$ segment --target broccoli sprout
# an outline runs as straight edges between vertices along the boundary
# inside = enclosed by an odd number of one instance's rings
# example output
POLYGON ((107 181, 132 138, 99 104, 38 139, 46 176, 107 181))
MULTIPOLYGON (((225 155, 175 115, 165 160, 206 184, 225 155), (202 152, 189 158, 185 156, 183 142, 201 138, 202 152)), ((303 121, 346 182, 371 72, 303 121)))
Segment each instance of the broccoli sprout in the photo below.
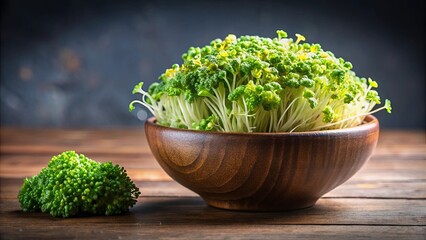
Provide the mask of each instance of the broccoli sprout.
POLYGON ((30 178, 26 178, 20 191, 18 197, 21 207, 25 211, 39 211, 46 212, 56 217, 69 217, 82 214, 105 215, 111 215, 120 214, 128 211, 128 208, 134 205, 140 193, 138 189, 128 176, 124 168, 110 162, 104 163, 99 163, 73 151, 67 151, 53 157, 46 168, 42 169, 39 174, 30 178))
POLYGON ((160 81, 152 84, 147 91, 142 89, 143 83, 137 84, 132 92, 142 94, 141 100, 135 100, 130 103, 129 110, 133 111, 135 103, 142 104, 155 116, 158 124, 177 128, 234 132, 281 132, 308 131, 346 128, 361 124, 366 115, 385 109, 391 111, 390 101, 386 100, 384 106, 373 110, 376 104, 380 104, 381 100, 376 89, 379 85, 371 79, 356 76, 351 63, 335 56, 329 51, 324 51, 319 44, 306 43, 304 35, 296 34, 296 41, 287 37, 287 33, 279 29, 277 33, 278 37, 273 39, 256 36, 242 36, 238 38, 230 33, 224 40, 217 39, 202 48, 192 47, 182 55, 183 62, 181 65, 175 64, 159 77, 160 81))

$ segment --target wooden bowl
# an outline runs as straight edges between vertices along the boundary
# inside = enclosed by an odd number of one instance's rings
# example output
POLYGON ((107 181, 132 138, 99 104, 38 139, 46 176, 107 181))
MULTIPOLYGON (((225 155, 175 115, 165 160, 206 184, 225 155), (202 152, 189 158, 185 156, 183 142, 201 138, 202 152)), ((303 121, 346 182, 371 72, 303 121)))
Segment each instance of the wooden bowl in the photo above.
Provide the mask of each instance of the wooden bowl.
POLYGON ((197 193, 211 206, 225 209, 255 211, 269 211, 298 209, 313 206, 320 197, 343 183, 356 173, 368 160, 376 146, 379 134, 379 122, 374 116, 367 116, 364 124, 347 129, 289 133, 240 133, 212 132, 176 129, 157 125, 154 118, 149 118, 145 124, 145 131, 149 145, 155 157, 161 166, 171 177, 184 186, 197 193))

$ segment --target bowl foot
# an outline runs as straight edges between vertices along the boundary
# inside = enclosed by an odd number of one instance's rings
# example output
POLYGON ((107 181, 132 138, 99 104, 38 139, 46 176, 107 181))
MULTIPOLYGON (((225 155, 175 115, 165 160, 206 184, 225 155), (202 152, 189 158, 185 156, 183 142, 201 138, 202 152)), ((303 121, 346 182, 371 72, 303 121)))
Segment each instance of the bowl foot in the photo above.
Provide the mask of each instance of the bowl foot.
POLYGON ((305 201, 283 202, 271 204, 252 203, 245 201, 220 200, 214 200, 204 199, 206 203, 210 206, 221 209, 239 211, 267 212, 276 211, 287 211, 304 209, 309 208, 314 206, 317 200, 312 201, 305 201))

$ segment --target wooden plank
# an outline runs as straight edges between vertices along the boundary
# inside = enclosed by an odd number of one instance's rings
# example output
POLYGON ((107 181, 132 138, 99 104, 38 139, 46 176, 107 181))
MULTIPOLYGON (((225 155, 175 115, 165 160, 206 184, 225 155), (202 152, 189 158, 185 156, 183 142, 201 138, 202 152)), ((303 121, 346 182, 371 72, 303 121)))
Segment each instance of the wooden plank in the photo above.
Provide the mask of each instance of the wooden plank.
MULTIPOLYGON (((149 151, 149 153, 138 154, 132 155, 126 155, 122 156, 118 155, 90 154, 82 153, 86 156, 96 161, 101 162, 111 162, 114 164, 118 164, 128 169, 159 169, 160 167, 153 155, 149 151)), ((32 168, 40 170, 48 164, 53 155, 39 154, 29 154, 31 155, 23 154, 0 154, 0 172, 3 168, 8 171, 14 169, 18 174, 20 169, 27 168, 31 169, 32 168)))
MULTIPOLYGON (((393 171, 385 170, 363 169, 352 177, 349 181, 360 183, 382 182, 415 181, 425 181, 425 169, 407 170, 403 170, 393 171)), ((127 173, 133 180, 138 181, 171 181, 172 179, 161 169, 127 169, 127 173)), ((29 168, 21 169, 5 168, 0 171, 0 177, 24 179, 26 177, 30 177, 39 173, 41 169, 33 169, 29 168)))
MULTIPOLYGON (((53 155, 41 155, 33 154, 35 155, 7 154, 0 154, 0 172, 4 168, 3 172, 4 172, 14 169, 18 173, 21 168, 33 168, 39 171, 48 164, 52 156, 53 155)), ((109 161, 115 164, 119 164, 127 169, 160 169, 159 165, 151 153, 136 155, 128 156, 119 156, 115 155, 113 156, 94 154, 86 154, 88 157, 100 162, 105 162, 109 161)), ((364 165, 363 169, 380 170, 393 170, 397 171, 402 170, 426 169, 426 160, 418 159, 402 159, 398 158, 384 159, 378 159, 372 158, 364 165)))
POLYGON ((41 154, 54 155, 64 151, 72 149, 84 153, 97 153, 113 155, 116 154, 139 154, 145 152, 149 152, 144 132, 142 128, 128 129, 97 129, 93 130, 89 129, 30 129, 8 128, 1 128, 1 141, 0 152, 5 153, 22 153, 30 154, 34 153, 41 154))
POLYGON ((0 137, 1 143, 5 143, 25 145, 32 145, 35 143, 41 144, 50 143, 57 145, 67 145, 67 143, 82 142, 82 141, 87 143, 95 141, 99 141, 100 143, 109 144, 114 143, 118 140, 128 139, 124 145, 132 145, 136 146, 144 142, 145 137, 142 125, 140 128, 121 128, 85 129, 57 129, 49 128, 45 129, 29 128, 22 128, 4 127, 0 128, 0 137))
MULTIPOLYGON (((392 181, 426 180, 426 161, 417 159, 406 159, 402 160, 397 158, 392 159, 372 159, 350 180, 359 182, 392 181)), ((131 157, 113 157, 101 155, 88 156, 101 162, 110 161, 126 168, 130 176, 135 180, 156 180, 163 181, 171 179, 160 167, 151 154, 147 155, 131 157)), ((50 159, 50 156, 44 155, 33 155, 35 156, 25 155, 4 154, 0 156, 0 177, 20 178, 29 177, 39 173, 42 168, 45 167, 50 159)))
POLYGON ((95 224, 89 226, 77 226, 68 225, 63 221, 58 221, 57 225, 40 226, 39 224, 35 224, 24 226, 8 226, 0 230, 0 234, 3 239, 31 239, 36 236, 40 239, 58 239, 58 235, 62 239, 159 239, 233 239, 237 240, 246 239, 328 239, 332 240, 351 239, 368 239, 423 240, 426 233, 425 227, 419 226, 340 226, 318 225, 309 226, 303 225, 264 225, 228 226, 218 225, 197 227, 197 225, 193 226, 166 226, 159 223, 157 226, 147 226, 136 223, 134 224, 115 224, 111 225, 95 224))
POLYGON ((375 150, 373 154, 372 159, 390 159, 394 158, 405 159, 415 159, 426 160, 426 145, 412 145, 401 144, 397 145, 378 145, 375 150))
MULTIPOLYGON (((324 195, 324 198, 369 198, 392 199, 421 199, 426 200, 426 181, 422 182, 382 183, 354 183, 350 181, 324 195)), ((143 181, 139 181, 135 183, 140 188, 142 196, 149 197, 197 197, 198 195, 174 181, 157 182, 143 181)))
POLYGON ((413 130, 409 131, 405 130, 385 130, 380 132, 378 144, 372 157, 372 159, 378 159, 376 158, 387 159, 391 158, 406 159, 417 159, 426 160, 426 132, 423 130, 413 130))
POLYGON ((351 181, 360 182, 358 183, 365 182, 387 182, 410 181, 419 181, 417 180, 424 181, 426 178, 426 169, 407 170, 401 169, 403 170, 396 170, 368 169, 369 168, 361 170, 350 179, 351 181))
POLYGON ((422 144, 420 145, 426 144, 426 132, 423 130, 418 129, 420 130, 381 130, 380 133, 379 141, 379 145, 394 145, 407 144, 411 145, 416 144, 422 144))
POLYGON ((426 181, 412 182, 378 182, 374 181, 361 183, 354 181, 348 181, 348 182, 340 186, 328 193, 323 196, 326 198, 372 198, 395 199, 421 199, 426 200, 426 181))
MULTIPOLYGON (((391 183, 356 183, 348 182, 324 195, 324 198, 368 198, 391 199, 421 199, 426 200, 426 181, 424 182, 413 182, 391 183)), ((139 181, 135 183, 140 188, 142 196, 149 197, 197 197, 198 195, 174 181, 157 182, 143 181, 139 181)))
POLYGON ((405 170, 422 169, 426 169, 426 160, 418 159, 402 159, 398 158, 394 157, 396 158, 386 159, 371 159, 363 166, 362 171, 363 169, 376 170, 387 170, 394 171, 405 170))
POLYGON ((384 225, 407 226, 425 226, 426 220, 426 200, 364 199, 320 199, 314 207, 302 210, 283 212, 245 212, 229 211, 213 208, 206 205, 201 198, 195 197, 164 198, 154 197, 142 197, 137 204, 127 215, 112 217, 103 216, 83 218, 72 218, 64 220, 50 217, 50 215, 42 213, 25 213, 21 211, 18 202, 13 199, 3 199, 0 204, 0 225, 23 226, 36 222, 42 226, 56 225, 60 221, 65 221, 68 225, 79 226, 90 226, 97 223, 108 224, 137 224, 154 226, 160 223, 164 225, 188 225, 192 226, 203 225, 317 225, 384 225))
MULTIPOLYGON (((142 126, 141 128, 129 129, 66 130, 62 129, 30 129, 8 128, 1 128, 0 137, 1 141, 0 148, 0 152, 4 154, 39 154, 54 155, 66 150, 72 149, 86 154, 129 155, 148 154, 150 153, 142 126)), ((373 158, 393 158, 391 157, 418 159, 426 159, 426 144, 424 131, 391 131, 382 131, 376 151, 373 158)))
MULTIPOLYGON (((417 182, 385 183, 356 183, 348 182, 333 190, 325 195, 324 198, 370 198, 393 199, 421 199, 426 200, 426 181, 424 182, 417 182)), ((144 181, 142 182, 136 182, 137 186, 140 188, 142 196, 149 197, 197 197, 197 194, 179 184, 179 183, 171 181, 163 182, 152 182, 144 181)))
MULTIPOLYGON (((325 198, 372 198, 395 199, 422 199, 426 200, 426 182, 391 183, 372 183, 354 184, 349 182, 339 187, 324 195, 325 198)), ((142 190, 142 196, 165 197, 180 197, 184 196, 193 197, 198 196, 197 194, 177 183, 173 181, 161 182, 149 182, 145 181, 143 182, 137 182, 137 186, 142 190)))
MULTIPOLYGON (((348 182, 338 187, 325 195, 324 198, 367 198, 390 199, 421 199, 426 200, 426 181, 416 182, 367 182, 361 183, 349 181, 348 182)), ((141 196, 148 197, 198 197, 198 195, 190 190, 173 181, 135 181, 136 185, 140 188, 141 196)), ((0 199, 16 199, 19 190, 23 182, 23 179, 11 178, 0 178, 0 199)))

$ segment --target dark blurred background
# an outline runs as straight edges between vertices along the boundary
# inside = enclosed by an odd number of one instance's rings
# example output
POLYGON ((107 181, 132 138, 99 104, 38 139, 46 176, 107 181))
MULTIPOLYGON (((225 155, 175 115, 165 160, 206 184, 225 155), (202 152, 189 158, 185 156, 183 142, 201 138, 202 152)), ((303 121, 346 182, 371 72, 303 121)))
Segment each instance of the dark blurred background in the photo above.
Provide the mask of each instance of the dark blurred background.
POLYGON ((132 113, 128 113, 128 104, 134 97, 131 93, 133 86, 140 81, 151 82, 156 81, 159 75, 174 63, 181 63, 181 54, 191 46, 204 46, 217 37, 224 38, 228 34, 274 37, 276 29, 284 29, 292 37, 296 33, 304 34, 308 42, 319 42, 322 47, 351 62, 354 66, 354 70, 359 76, 370 77, 379 82, 379 92, 382 98, 390 98, 393 104, 393 112, 390 116, 383 111, 377 114, 383 128, 425 129, 425 1, 379 1, 375 0, 345 1, 267 1, 221 1, 124 1, 29 1, 1 1, 1 82, 0 93, 2 126, 54 127, 91 127, 142 126, 142 122, 147 116, 147 112, 139 107, 132 113))

